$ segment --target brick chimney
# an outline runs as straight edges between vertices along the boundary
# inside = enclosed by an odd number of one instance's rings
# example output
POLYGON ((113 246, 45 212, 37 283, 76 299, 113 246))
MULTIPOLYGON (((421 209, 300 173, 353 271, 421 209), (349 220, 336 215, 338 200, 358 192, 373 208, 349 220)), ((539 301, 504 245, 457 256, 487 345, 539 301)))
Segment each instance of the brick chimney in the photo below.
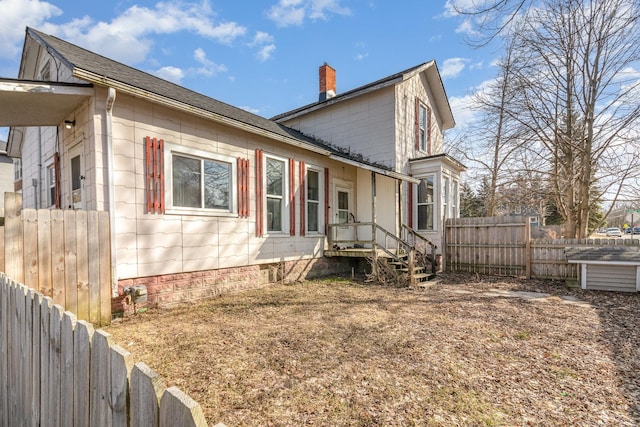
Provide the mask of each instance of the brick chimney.
POLYGON ((319 69, 319 102, 321 102, 336 96, 336 71, 330 66, 325 62, 319 69))

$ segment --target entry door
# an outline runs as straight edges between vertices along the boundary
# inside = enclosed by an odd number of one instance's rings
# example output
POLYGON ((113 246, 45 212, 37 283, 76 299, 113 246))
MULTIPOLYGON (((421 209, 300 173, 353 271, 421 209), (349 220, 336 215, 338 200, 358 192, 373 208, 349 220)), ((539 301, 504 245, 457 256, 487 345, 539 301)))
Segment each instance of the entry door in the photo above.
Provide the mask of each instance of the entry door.
POLYGON ((85 177, 84 164, 82 152, 83 144, 78 144, 69 150, 69 166, 68 164, 71 201, 70 206, 74 209, 86 209, 86 203, 84 191, 84 183, 85 177))
MULTIPOLYGON (((354 218, 352 212, 352 193, 351 189, 345 186, 336 185, 335 189, 333 206, 335 206, 334 215, 334 223, 339 224, 345 224, 354 222, 354 218)), ((349 227, 346 226, 342 227, 336 227, 336 240, 355 240, 355 231, 354 227, 349 227)))

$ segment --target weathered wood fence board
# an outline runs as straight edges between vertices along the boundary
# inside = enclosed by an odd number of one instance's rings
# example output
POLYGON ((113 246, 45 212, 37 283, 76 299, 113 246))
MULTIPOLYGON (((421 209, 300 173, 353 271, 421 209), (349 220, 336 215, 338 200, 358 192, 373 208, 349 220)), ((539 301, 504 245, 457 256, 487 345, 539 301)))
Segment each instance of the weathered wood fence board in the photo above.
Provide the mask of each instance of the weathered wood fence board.
POLYGON ((159 376, 142 363, 133 364, 132 357, 127 351, 112 343, 111 335, 102 330, 95 330, 87 321, 77 320, 76 316, 54 303, 53 299, 17 283, 1 272, 0 277, 0 391, 0 427, 8 427, 21 425, 134 426, 206 426, 204 414, 199 404, 175 387, 165 389, 159 376))
POLYGON ((75 314, 78 319, 89 321, 98 326, 109 324, 111 315, 111 294, 112 290, 109 212, 71 210, 21 209, 22 202, 21 195, 13 193, 5 193, 5 225, 2 229, 2 233, 5 237, 1 246, 3 263, 0 267, 8 276, 30 288, 52 298, 54 303, 75 314))
POLYGON ((475 272, 485 274, 512 275, 527 275, 527 256, 529 248, 528 218, 518 217, 487 217, 485 218, 463 218, 447 219, 445 227, 445 268, 451 271, 460 271, 475 272))
POLYGON ((578 279, 578 264, 568 264, 564 251, 568 246, 640 245, 640 240, 634 239, 531 239, 528 217, 489 217, 487 218, 469 218, 447 219, 445 226, 445 270, 450 271, 458 271, 488 274, 522 276, 532 278, 578 279))

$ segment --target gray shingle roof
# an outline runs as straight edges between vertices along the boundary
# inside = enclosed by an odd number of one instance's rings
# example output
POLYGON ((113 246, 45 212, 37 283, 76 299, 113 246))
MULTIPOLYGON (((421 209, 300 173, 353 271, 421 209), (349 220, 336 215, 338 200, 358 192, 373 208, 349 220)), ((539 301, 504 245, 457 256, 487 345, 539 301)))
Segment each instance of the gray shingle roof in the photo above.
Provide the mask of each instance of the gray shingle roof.
POLYGON ((362 158, 354 157, 337 148, 315 138, 310 137, 298 131, 257 115, 178 85, 100 55, 53 36, 41 32, 32 28, 27 28, 27 32, 44 45, 49 48, 49 52, 63 61, 71 68, 78 68, 161 96, 185 104, 241 122, 283 137, 293 138, 302 142, 313 145, 342 157, 382 169, 389 170, 386 166, 371 163, 362 158))
POLYGON ((635 262, 640 264, 640 246, 596 246, 594 247, 566 247, 564 251, 565 255, 568 260, 585 261, 635 262))
POLYGON ((322 101, 318 101, 295 109, 290 111, 279 114, 271 118, 271 119, 276 121, 287 116, 294 115, 298 112, 303 111, 322 104, 331 104, 343 98, 347 98, 355 95, 359 93, 363 93, 367 91, 367 89, 380 86, 384 86, 402 78, 406 74, 408 74, 430 63, 432 61, 429 61, 409 68, 405 70, 380 79, 375 81, 348 91, 343 93, 340 93, 332 97, 322 101))

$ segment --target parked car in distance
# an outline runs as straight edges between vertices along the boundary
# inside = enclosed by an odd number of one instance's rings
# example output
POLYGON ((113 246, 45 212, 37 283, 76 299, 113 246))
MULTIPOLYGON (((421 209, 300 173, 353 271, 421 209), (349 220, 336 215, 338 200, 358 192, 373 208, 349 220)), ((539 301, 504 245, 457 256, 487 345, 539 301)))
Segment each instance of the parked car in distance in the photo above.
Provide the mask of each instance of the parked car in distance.
POLYGON ((626 230, 626 234, 640 234, 640 227, 628 227, 626 230))
POLYGON ((621 230, 617 227, 610 227, 612 228, 607 228, 606 232, 606 236, 609 237, 622 237, 622 235, 621 230))

